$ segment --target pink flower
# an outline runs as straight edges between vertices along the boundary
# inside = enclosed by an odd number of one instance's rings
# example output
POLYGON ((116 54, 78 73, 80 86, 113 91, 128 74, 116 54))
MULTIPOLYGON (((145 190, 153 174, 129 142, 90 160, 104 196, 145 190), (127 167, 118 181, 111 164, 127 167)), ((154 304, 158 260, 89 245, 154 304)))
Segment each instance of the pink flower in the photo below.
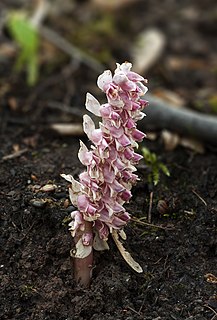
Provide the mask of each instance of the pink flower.
POLYGON ((106 242, 110 233, 114 229, 122 229, 129 220, 130 216, 123 207, 124 203, 129 201, 132 196, 131 189, 138 179, 135 173, 136 169, 134 165, 143 157, 134 151, 134 147, 138 146, 137 142, 143 140, 145 134, 137 129, 136 122, 144 116, 143 110, 147 105, 147 101, 140 98, 147 92, 147 88, 143 83, 147 82, 143 77, 136 73, 131 71, 131 63, 126 62, 118 65, 113 76, 110 70, 108 70, 98 77, 97 83, 99 88, 106 94, 107 99, 107 103, 101 105, 95 97, 88 92, 86 98, 86 109, 102 119, 97 129, 92 119, 86 114, 83 119, 83 125, 84 131, 89 139, 93 144, 89 151, 83 142, 80 142, 80 148, 78 156, 82 164, 86 166, 86 170, 79 175, 79 182, 69 175, 62 175, 65 179, 71 183, 70 192, 70 198, 72 202, 78 209, 72 213, 72 221, 69 227, 74 237, 78 232, 84 230, 84 221, 92 221, 95 236, 93 240, 88 232, 82 234, 81 243, 83 246, 79 244, 78 248, 88 246, 93 243, 94 248, 98 250, 108 248, 106 242))

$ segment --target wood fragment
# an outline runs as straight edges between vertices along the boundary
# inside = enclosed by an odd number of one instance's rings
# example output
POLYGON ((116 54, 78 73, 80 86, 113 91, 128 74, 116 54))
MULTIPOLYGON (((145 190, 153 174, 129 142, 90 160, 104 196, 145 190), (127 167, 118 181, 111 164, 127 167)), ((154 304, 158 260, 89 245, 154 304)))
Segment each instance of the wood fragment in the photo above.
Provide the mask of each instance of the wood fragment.
POLYGON ((20 156, 29 150, 26 148, 24 149, 23 149, 8 155, 2 157, 2 161, 4 161, 16 158, 20 156))

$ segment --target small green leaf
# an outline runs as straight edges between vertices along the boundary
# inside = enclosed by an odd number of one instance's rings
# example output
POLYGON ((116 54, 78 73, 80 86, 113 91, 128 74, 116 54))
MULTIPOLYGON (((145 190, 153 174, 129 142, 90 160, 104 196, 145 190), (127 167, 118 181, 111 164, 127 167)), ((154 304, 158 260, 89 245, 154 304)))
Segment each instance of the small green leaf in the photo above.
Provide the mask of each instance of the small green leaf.
POLYGON ((170 173, 168 169, 163 163, 159 161, 157 156, 153 151, 153 153, 148 149, 144 147, 141 150, 145 161, 147 165, 149 168, 150 173, 148 175, 147 180, 148 178, 148 183, 153 185, 155 186, 159 183, 160 177, 160 169, 165 175, 170 176, 170 173))
POLYGON ((159 163, 159 166, 161 170, 162 170, 165 175, 170 176, 170 173, 167 167, 165 167, 167 166, 162 163, 159 163))
POLYGON ((159 171, 158 167, 154 167, 153 170, 153 182, 155 186, 159 183, 160 177, 159 171))

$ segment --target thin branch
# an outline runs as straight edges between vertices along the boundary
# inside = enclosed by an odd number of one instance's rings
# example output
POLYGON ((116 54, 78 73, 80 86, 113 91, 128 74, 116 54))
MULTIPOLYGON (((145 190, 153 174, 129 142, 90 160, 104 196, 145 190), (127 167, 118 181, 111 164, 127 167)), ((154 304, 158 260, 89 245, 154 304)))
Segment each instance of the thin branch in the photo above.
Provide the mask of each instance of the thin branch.
POLYGON ((205 200, 193 189, 192 188, 192 192, 202 201, 205 206, 207 206, 207 204, 205 200))
POLYGON ((154 191, 150 192, 150 200, 148 214, 148 223, 151 223, 151 216, 152 212, 153 198, 153 192, 154 191))
POLYGON ((83 51, 79 49, 72 44, 56 32, 53 30, 49 28, 44 26, 40 26, 39 29, 40 34, 50 42, 67 54, 71 56, 71 58, 76 60, 79 62, 83 63, 95 71, 100 73, 104 69, 102 65, 95 59, 83 51))
POLYGON ((171 230, 174 228, 170 228, 157 225, 149 223, 144 222, 139 219, 135 217, 131 216, 131 221, 132 221, 141 225, 144 225, 145 226, 157 228, 165 230, 171 230))

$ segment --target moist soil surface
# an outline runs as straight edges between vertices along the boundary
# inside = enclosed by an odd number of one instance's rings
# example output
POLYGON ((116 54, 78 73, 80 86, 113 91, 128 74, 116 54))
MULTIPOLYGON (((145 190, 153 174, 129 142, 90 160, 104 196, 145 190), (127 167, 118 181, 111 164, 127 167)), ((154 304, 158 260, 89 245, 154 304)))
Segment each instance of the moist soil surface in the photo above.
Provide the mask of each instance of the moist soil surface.
MULTIPOLYGON (((0 269, 1 289, 0 318, 6 320, 16 319, 53 320, 128 320, 135 319, 158 320, 176 320, 183 319, 212 320, 217 319, 217 186, 217 152, 212 146, 205 146, 205 153, 199 154, 180 146, 171 151, 166 151, 160 139, 153 141, 144 141, 144 145, 157 154, 158 158, 167 166, 170 172, 170 178, 162 175, 159 183, 155 187, 148 185, 147 177, 149 170, 142 160, 138 166, 139 183, 132 190, 133 196, 126 208, 133 218, 125 229, 127 239, 124 244, 126 248, 143 269, 143 273, 137 274, 126 264, 112 240, 109 240, 110 250, 102 253, 95 252, 93 276, 90 288, 86 289, 76 286, 73 277, 73 267, 69 252, 73 246, 73 241, 68 231, 68 225, 73 208, 69 203, 67 182, 60 177, 61 173, 72 174, 76 178, 84 169, 77 158, 80 137, 88 145, 85 136, 64 136, 50 129, 50 124, 58 122, 76 122, 81 120, 67 111, 50 107, 52 101, 83 108, 86 91, 94 90, 97 74, 81 64, 76 70, 66 61, 49 71, 42 69, 40 83, 31 89, 26 85, 25 74, 17 74, 12 67, 14 60, 10 56, 1 67, 1 107, 0 194, 1 254, 0 269), (151 212, 148 223, 148 212, 151 206, 151 212), (42 187, 49 184, 49 191, 42 187)), ((213 51, 213 30, 216 26, 212 12, 215 2, 210 1, 204 14, 204 1, 192 1, 190 13, 186 14, 189 5, 184 1, 179 5, 169 0, 152 12, 158 1, 148 1, 146 6, 142 1, 133 11, 126 10, 125 14, 134 21, 146 10, 147 20, 130 26, 131 40, 133 33, 151 24, 159 26, 171 39, 162 60, 162 65, 150 70, 150 88, 155 88, 159 85, 183 94, 186 104, 193 108, 193 98, 197 99, 198 87, 211 90, 216 83, 216 75, 211 74, 213 51), (165 62, 171 54, 177 58, 185 56, 187 47, 190 42, 189 53, 189 67, 184 70, 168 70, 165 62), (202 63, 196 67, 190 63, 195 57, 202 63), (171 14, 168 21, 168 10, 171 14)), ((113 53, 115 60, 119 61, 125 56, 120 44, 119 51, 113 53)), ((123 22, 119 31, 124 27, 123 22)), ((7 40, 7 33, 3 38, 7 40)))

